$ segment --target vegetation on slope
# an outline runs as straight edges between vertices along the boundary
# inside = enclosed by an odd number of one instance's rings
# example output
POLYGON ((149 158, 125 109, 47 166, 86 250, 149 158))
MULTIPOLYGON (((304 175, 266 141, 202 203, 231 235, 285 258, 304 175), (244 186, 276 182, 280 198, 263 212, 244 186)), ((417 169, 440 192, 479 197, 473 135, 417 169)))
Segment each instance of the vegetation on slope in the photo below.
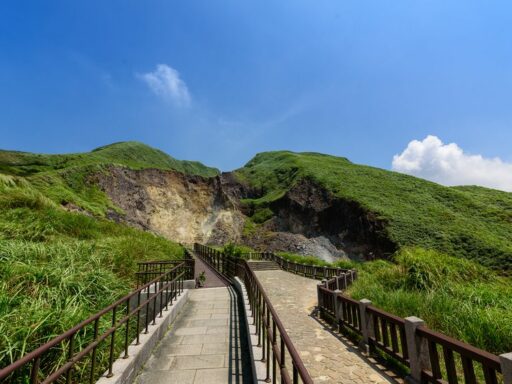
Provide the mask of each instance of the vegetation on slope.
POLYGON ((108 172, 109 166, 119 166, 134 169, 145 169, 149 168, 178 171, 186 174, 207 177, 215 176, 220 172, 216 169, 207 167, 198 162, 176 160, 163 152, 138 142, 122 142, 98 148, 88 153, 57 155, 47 155, 8 151, 0 151, 0 174, 24 176, 27 182, 53 201, 63 205, 72 204, 100 217, 105 216, 107 210, 120 211, 97 186, 90 179, 95 173, 108 172))
MULTIPOLYGON (((0 367, 6 366, 26 353, 73 326, 125 294, 133 288, 136 263, 143 260, 182 258, 182 247, 160 237, 105 220, 67 212, 23 177, 0 175, 0 367)), ((56 355, 53 359, 62 359, 64 355, 56 355)))
POLYGON ((52 171, 94 165, 118 165, 133 169, 155 168, 165 170, 175 170, 186 174, 212 177, 220 174, 217 169, 208 167, 198 162, 177 160, 159 150, 138 142, 120 142, 97 148, 90 152, 86 153, 49 155, 10 151, 0 151, 0 172, 10 174, 25 176, 47 171, 52 171))
POLYGON ((507 271, 512 270, 512 194, 478 187, 446 187, 414 177, 371 167, 353 164, 348 159, 313 153, 298 153, 279 151, 258 154, 242 168, 234 172, 238 179, 261 192, 260 198, 249 201, 254 206, 263 207, 280 198, 300 180, 308 179, 322 186, 339 198, 357 202, 364 208, 375 213, 388 223, 387 228, 390 239, 399 246, 418 246, 439 251, 453 256, 473 259, 484 265, 507 271))

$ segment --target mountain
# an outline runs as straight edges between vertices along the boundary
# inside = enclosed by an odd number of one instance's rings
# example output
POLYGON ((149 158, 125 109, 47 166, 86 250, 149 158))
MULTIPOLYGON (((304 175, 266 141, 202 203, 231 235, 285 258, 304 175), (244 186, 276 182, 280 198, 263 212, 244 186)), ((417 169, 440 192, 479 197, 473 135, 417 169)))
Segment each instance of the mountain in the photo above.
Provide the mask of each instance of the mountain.
POLYGON ((69 168, 96 165, 118 165, 133 169, 143 169, 152 168, 164 170, 174 170, 187 174, 208 177, 219 175, 219 170, 205 166, 199 162, 191 161, 180 161, 159 150, 138 142, 131 141, 115 143, 97 148, 87 153, 49 155, 10 151, 0 151, 0 172, 11 174, 27 176, 32 174, 69 168))
POLYGON ((0 150, 0 175, 21 179, 64 209, 107 218, 159 234, 171 240, 188 243, 196 241, 218 244, 230 241, 246 244, 255 248, 315 255, 329 262, 344 258, 358 260, 389 258, 402 247, 416 246, 474 260, 498 270, 509 271, 512 267, 512 194, 474 186, 448 187, 403 174, 353 163, 345 158, 316 153, 281 151, 260 153, 238 170, 221 174, 218 170, 196 162, 177 160, 161 151, 138 142, 124 142, 104 146, 87 153, 58 155, 44 155, 0 150))
POLYGON ((113 144, 80 154, 46 155, 0 150, 0 333, 9 341, 0 346, 0 366, 4 366, 125 294, 131 288, 138 261, 181 257, 183 250, 177 243, 203 242, 218 245, 233 242, 264 250, 292 252, 302 262, 324 263, 317 258, 358 269, 360 274, 350 293, 357 298, 371 298, 377 306, 401 316, 420 315, 434 328, 491 351, 504 352, 510 344, 510 277, 512 266, 512 194, 478 187, 446 187, 410 176, 352 163, 348 159, 315 153, 296 153, 285 151, 260 153, 240 169, 225 174, 197 162, 179 161, 158 150, 136 142, 113 144), (462 258, 471 259, 494 269, 490 269, 462 258), (386 259, 362 263, 353 262, 372 259, 386 259), (315 255, 308 259, 297 255, 315 255))
POLYGON ((315 153, 295 153, 287 151, 259 153, 242 168, 234 172, 235 178, 245 185, 247 192, 242 201, 250 216, 258 222, 263 211, 264 226, 273 231, 303 233, 308 237, 325 236, 338 248, 345 248, 350 253, 361 251, 384 257, 405 246, 417 246, 475 260, 482 264, 499 269, 510 270, 512 266, 512 194, 479 187, 447 187, 411 176, 372 167, 355 164, 344 158, 315 153))

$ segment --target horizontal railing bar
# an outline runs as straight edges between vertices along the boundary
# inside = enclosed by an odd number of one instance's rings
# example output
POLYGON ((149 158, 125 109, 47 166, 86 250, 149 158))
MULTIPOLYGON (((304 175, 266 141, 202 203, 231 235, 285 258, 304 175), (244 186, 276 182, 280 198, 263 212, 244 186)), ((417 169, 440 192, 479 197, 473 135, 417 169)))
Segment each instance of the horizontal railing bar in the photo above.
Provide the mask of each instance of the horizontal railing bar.
MULTIPOLYGON (((64 341, 85 327, 122 304, 134 297, 147 288, 154 284, 160 282, 160 277, 169 275, 181 267, 187 265, 184 261, 172 269, 163 273, 158 277, 149 282, 128 294, 107 307, 101 310, 87 319, 39 347, 8 366, 0 370, 0 379, 3 379, 15 371, 64 341)), ((152 297, 153 299, 157 294, 156 292, 152 297)), ((149 298, 146 303, 146 305, 149 301, 149 298)))
MULTIPOLYGON (((247 262, 244 258, 232 258, 225 255, 221 252, 196 243, 195 248, 199 256, 205 260, 217 273, 228 275, 230 268, 235 267, 234 274, 242 273, 241 277, 245 278, 250 301, 261 297, 263 308, 263 312, 254 312, 254 316, 258 317, 265 331, 264 334, 276 363, 278 365, 282 383, 292 383, 288 368, 296 370, 303 383, 312 384, 313 382, 298 353, 292 343, 284 327, 261 284, 247 262), (292 360, 292 367, 287 367, 283 353, 284 352, 277 341, 277 333, 278 333, 285 348, 285 350, 292 360), (225 265, 218 272, 215 266, 217 265, 225 265), (238 268, 243 266, 243 272, 238 268), (273 326, 275 326, 276 332, 274 332, 273 326)), ((260 257, 264 259, 268 255, 274 255, 262 253, 260 257)), ((273 378, 273 382, 277 382, 277 378, 273 378)), ((257 308, 260 304, 254 304, 257 308)), ((253 311, 258 309, 252 308, 253 311)))
POLYGON ((74 355, 60 368, 45 379, 41 384, 51 383, 66 372, 102 342, 109 337, 112 333, 120 328, 141 309, 172 284, 184 275, 184 271, 182 273, 164 287, 156 292, 127 315, 118 321, 117 321, 115 326, 109 328, 94 341, 89 344, 80 351, 74 355))
POLYGON ((501 367, 499 357, 493 354, 475 347, 471 345, 434 331, 424 326, 418 326, 417 331, 418 335, 422 336, 430 340, 445 346, 462 355, 469 357, 498 371, 501 372, 501 367))
POLYGON ((296 363, 299 371, 299 374, 305 383, 314 383, 309 376, 303 373, 307 371, 299 355, 291 341, 284 327, 268 297, 261 284, 252 271, 245 260, 242 260, 246 268, 246 272, 249 272, 253 277, 258 289, 270 312, 275 322, 276 326, 279 330, 280 334, 283 339, 291 357, 296 363))
POLYGON ((380 317, 382 317, 398 325, 405 325, 405 319, 401 318, 397 316, 384 311, 371 305, 367 307, 367 312, 378 315, 380 317))

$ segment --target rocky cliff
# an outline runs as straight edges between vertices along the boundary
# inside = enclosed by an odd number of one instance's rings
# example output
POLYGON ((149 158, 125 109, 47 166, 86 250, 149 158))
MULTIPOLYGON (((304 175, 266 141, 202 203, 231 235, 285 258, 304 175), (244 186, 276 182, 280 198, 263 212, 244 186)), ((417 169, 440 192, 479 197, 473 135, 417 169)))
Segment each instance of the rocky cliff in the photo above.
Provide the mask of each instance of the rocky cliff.
POLYGON ((317 256, 328 261, 349 257, 354 258, 363 258, 370 254, 381 256, 393 251, 394 245, 386 239, 384 229, 385 223, 379 221, 370 213, 365 211, 354 202, 346 202, 335 198, 324 189, 306 180, 293 188, 281 198, 270 205, 272 215, 253 231, 243 231, 253 212, 243 204, 243 199, 258 197, 258 192, 241 183, 230 173, 208 178, 194 175, 187 175, 176 171, 151 169, 135 170, 112 166, 107 171, 96 174, 93 180, 125 214, 110 211, 109 218, 143 229, 152 231, 175 241, 186 243, 200 242, 212 244, 223 244, 227 242, 244 243, 260 250, 286 251, 317 256))
POLYGON ((110 213, 110 218, 128 223, 134 226, 155 232, 175 241, 186 243, 200 242, 221 244, 230 241, 239 242, 244 224, 244 217, 236 207, 236 203, 223 191, 220 177, 204 177, 184 174, 176 171, 152 169, 134 170, 117 167, 110 167, 107 172, 102 172, 95 175, 95 181, 117 206, 123 210, 125 214, 110 213))

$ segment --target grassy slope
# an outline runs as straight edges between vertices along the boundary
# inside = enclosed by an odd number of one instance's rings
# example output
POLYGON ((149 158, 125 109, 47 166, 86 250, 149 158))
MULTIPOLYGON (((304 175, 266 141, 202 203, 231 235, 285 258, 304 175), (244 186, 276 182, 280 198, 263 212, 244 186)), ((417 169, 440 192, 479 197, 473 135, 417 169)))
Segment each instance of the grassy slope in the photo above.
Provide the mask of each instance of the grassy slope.
POLYGON ((390 238, 401 246, 419 246, 429 249, 434 249, 451 255, 469 258, 497 269, 512 270, 512 194, 478 187, 462 187, 450 188, 410 176, 371 167, 353 164, 348 159, 313 153, 297 153, 280 151, 259 154, 235 173, 239 179, 263 191, 263 197, 250 203, 263 207, 267 203, 280 197, 298 180, 308 178, 322 185, 339 197, 358 202, 369 210, 376 212, 378 216, 388 221, 388 229, 390 238))
POLYGON ((10 151, 0 151, 0 172, 5 173, 26 176, 32 174, 46 171, 95 165, 110 164, 124 166, 134 169, 154 168, 168 170, 176 170, 183 173, 210 177, 219 174, 218 170, 194 161, 183 161, 177 160, 159 150, 138 142, 120 142, 97 148, 88 153, 66 154, 49 155, 10 151))
MULTIPOLYGON (((104 171, 106 165, 115 164, 135 169, 150 168, 173 169, 190 174, 214 176, 218 171, 194 162, 179 162, 159 151, 138 143, 129 142, 103 147, 87 154, 61 155, 38 155, 15 152, 0 152, 0 368, 6 365, 127 293, 133 286, 137 262, 143 260, 182 258, 182 249, 179 245, 157 236, 101 219, 107 208, 116 209, 104 194, 86 180, 92 172, 104 171), (67 212, 60 205, 64 202, 71 202, 93 213, 96 217, 67 212)), ((57 354, 55 360, 63 357, 57 354)))
POLYGON ((186 174, 212 177, 220 172, 216 169, 207 167, 198 162, 184 161, 177 160, 158 150, 137 142, 122 142, 98 148, 88 153, 57 155, 46 155, 8 151, 0 151, 0 174, 23 176, 33 186, 57 203, 72 203, 98 216, 104 216, 108 209, 118 210, 106 196, 92 183, 87 183, 90 175, 99 172, 106 172, 107 166, 116 165, 133 169, 155 168, 165 170, 175 170, 186 174))
POLYGON ((183 256, 181 247, 160 237, 111 222, 65 211, 22 178, 2 177, 0 181, 0 366, 4 366, 49 339, 76 324, 129 291, 133 285, 133 276, 137 261, 149 259, 170 259, 183 256))

